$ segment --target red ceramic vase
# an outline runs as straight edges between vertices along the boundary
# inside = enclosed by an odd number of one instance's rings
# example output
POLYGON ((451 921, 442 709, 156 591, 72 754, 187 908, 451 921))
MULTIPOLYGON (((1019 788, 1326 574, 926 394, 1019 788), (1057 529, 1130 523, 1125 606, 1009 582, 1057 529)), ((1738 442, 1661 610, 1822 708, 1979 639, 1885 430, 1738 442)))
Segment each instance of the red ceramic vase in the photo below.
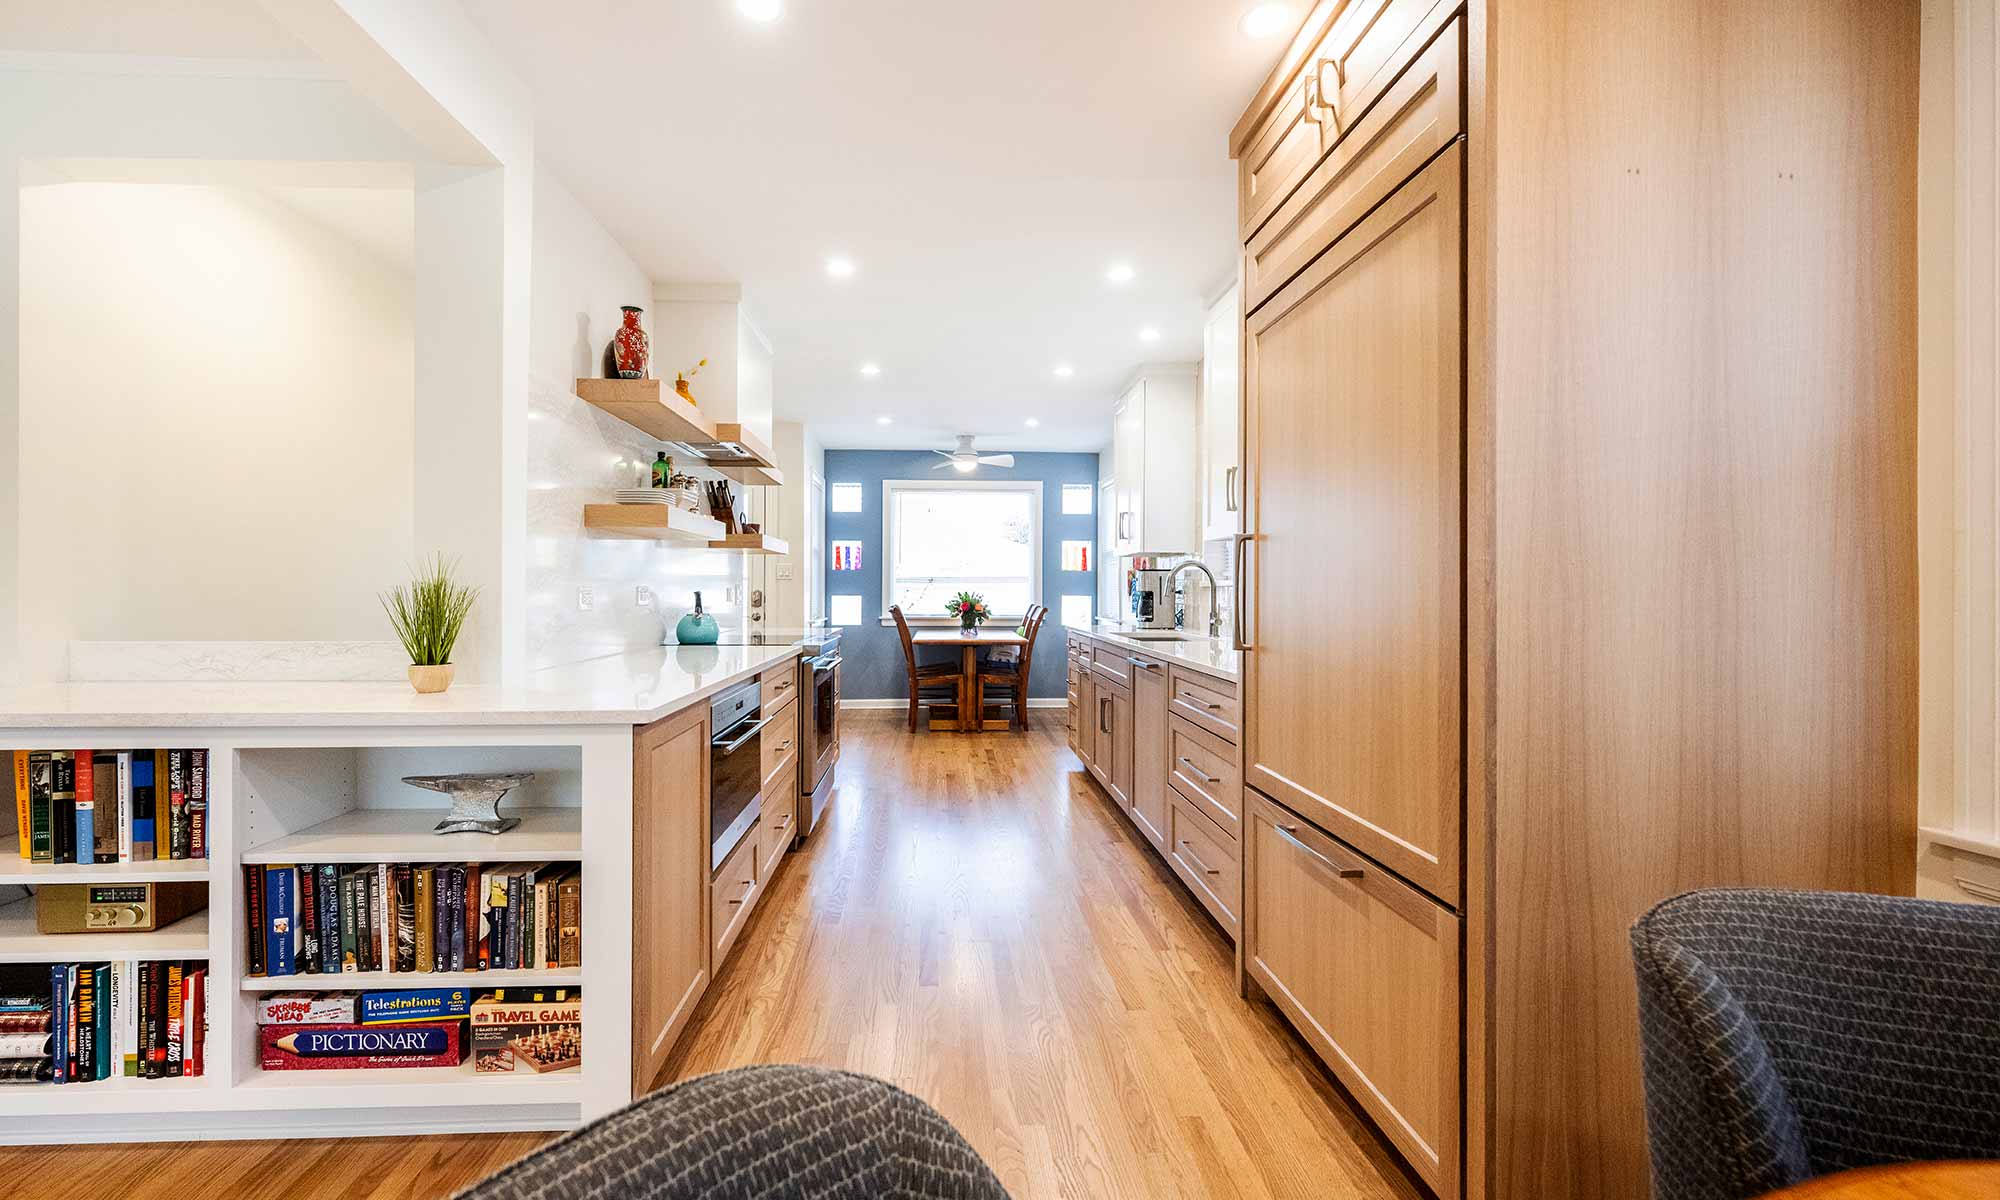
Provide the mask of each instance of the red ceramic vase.
POLYGON ((649 359, 649 338, 638 322, 643 309, 632 306, 622 306, 623 324, 612 341, 612 352, 618 376, 624 379, 646 379, 649 359))

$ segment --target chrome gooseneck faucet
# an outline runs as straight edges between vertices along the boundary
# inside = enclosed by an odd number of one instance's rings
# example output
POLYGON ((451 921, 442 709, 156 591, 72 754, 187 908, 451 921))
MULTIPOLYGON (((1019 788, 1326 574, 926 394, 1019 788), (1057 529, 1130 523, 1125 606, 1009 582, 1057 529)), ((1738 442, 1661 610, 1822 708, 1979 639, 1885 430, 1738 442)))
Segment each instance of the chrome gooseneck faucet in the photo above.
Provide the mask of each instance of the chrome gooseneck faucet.
MULTIPOLYGON (((1201 560, 1191 558, 1173 569, 1167 576, 1165 591, 1170 596, 1180 573, 1191 568, 1201 571, 1208 579, 1211 589, 1211 597, 1209 627, 1209 638, 1219 638, 1221 634, 1219 581, 1213 571, 1201 560)), ((1175 627, 1181 629, 1185 608, 1177 609, 1175 627)))

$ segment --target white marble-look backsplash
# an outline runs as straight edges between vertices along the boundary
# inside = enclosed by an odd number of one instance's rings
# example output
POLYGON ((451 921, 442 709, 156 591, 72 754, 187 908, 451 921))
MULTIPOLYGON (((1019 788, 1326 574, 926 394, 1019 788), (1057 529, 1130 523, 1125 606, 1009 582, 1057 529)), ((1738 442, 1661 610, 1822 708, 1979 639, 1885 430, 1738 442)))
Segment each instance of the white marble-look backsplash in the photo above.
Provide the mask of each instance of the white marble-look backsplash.
POLYGON ((183 681, 286 682, 372 682, 404 679, 409 659, 395 641, 71 641, 67 648, 67 678, 73 682, 179 682, 183 681))
MULTIPOLYGON (((704 606, 726 626, 741 623, 747 594, 748 566, 744 554, 634 540, 587 537, 581 521, 586 503, 611 503, 616 488, 642 485, 660 444, 583 402, 570 391, 574 381, 531 378, 528 415, 527 572, 527 648, 529 669, 540 669, 658 644, 667 628, 692 608, 696 589, 702 590, 704 606), (653 590, 654 607, 638 608, 634 595, 641 584, 653 590), (580 610, 577 589, 588 585, 595 591, 593 610, 580 610)), ((714 478, 706 469, 691 469, 685 455, 676 455, 676 466, 686 474, 714 478)))

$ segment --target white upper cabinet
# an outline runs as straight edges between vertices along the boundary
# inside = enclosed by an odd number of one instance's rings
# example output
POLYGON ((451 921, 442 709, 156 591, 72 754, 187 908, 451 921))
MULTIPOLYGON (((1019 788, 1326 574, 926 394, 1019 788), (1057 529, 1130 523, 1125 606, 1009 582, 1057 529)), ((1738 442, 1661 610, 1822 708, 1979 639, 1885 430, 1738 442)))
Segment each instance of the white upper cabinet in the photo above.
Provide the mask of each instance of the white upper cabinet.
POLYGON ((1200 405, 1201 419, 1202 536, 1205 541, 1230 539, 1238 532, 1241 483, 1239 428, 1242 320, 1240 286, 1233 286, 1210 307, 1205 326, 1200 405))
POLYGON ((1197 418, 1197 365, 1167 364, 1141 368, 1114 412, 1113 444, 1116 506, 1113 516, 1113 555, 1194 553, 1201 549, 1201 478, 1199 470, 1199 426, 1197 418))

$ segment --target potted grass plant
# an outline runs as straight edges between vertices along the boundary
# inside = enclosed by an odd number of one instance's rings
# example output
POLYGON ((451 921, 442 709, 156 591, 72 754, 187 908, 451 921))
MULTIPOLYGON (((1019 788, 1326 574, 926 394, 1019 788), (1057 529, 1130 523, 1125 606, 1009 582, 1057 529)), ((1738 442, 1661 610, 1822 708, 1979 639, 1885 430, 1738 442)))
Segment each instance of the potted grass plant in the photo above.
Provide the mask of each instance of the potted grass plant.
POLYGON ((478 594, 478 588, 455 580, 456 561, 448 561, 440 554, 429 566, 421 568, 410 583, 383 594, 381 600, 397 636, 410 657, 409 680, 418 693, 440 693, 449 688, 455 673, 452 652, 478 594))

